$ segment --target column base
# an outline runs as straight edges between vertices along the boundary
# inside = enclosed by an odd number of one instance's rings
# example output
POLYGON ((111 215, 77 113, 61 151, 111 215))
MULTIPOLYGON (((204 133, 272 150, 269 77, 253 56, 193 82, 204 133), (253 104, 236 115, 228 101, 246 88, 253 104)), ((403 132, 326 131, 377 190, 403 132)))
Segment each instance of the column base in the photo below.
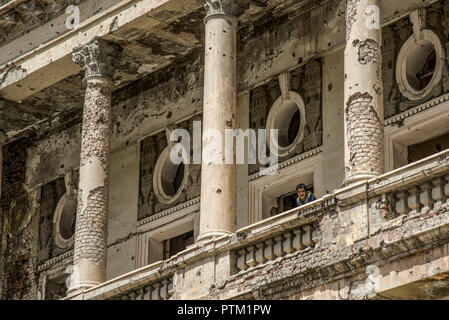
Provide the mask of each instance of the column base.
POLYGON ((76 284, 72 287, 71 285, 68 291, 67 290, 67 295, 76 295, 82 292, 98 285, 102 283, 99 282, 85 282, 77 284, 76 284))
POLYGON ((68 294, 73 294, 76 292, 87 290, 93 287, 97 286, 106 281, 106 262, 101 262, 96 264, 88 259, 80 259, 77 264, 74 265, 70 278, 70 287, 68 290, 68 294))
POLYGON ((379 177, 379 175, 371 173, 357 173, 357 174, 347 177, 346 176, 342 184, 342 187, 346 187, 352 184, 362 181, 368 180, 379 177))
POLYGON ((224 236, 233 234, 234 233, 227 231, 221 230, 219 231, 210 231, 199 235, 196 241, 196 243, 200 242, 204 242, 210 240, 211 240, 224 236))

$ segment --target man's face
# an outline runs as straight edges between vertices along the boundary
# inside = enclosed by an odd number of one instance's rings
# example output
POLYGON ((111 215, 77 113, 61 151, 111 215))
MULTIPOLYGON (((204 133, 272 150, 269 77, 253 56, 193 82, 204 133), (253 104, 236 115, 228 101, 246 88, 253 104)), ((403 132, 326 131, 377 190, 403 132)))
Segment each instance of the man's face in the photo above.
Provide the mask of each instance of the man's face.
POLYGON ((297 193, 300 199, 301 197, 301 199, 305 198, 306 194, 306 190, 303 188, 299 188, 297 192, 297 193))

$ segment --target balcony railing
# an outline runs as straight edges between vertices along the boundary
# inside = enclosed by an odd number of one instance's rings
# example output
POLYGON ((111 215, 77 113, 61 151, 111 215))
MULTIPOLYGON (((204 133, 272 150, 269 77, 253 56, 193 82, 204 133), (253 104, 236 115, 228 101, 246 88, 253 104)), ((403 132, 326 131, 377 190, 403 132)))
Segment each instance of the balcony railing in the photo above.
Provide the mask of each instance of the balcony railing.
MULTIPOLYGON (((433 156, 373 179, 355 184, 313 202, 238 230, 236 233, 205 242, 199 243, 168 259, 139 269, 90 289, 83 293, 83 299, 181 299, 183 289, 183 273, 204 260, 215 261, 217 257, 228 257, 223 264, 228 263, 224 278, 215 283, 208 283, 212 290, 220 290, 219 282, 229 282, 238 281, 248 273, 259 274, 257 268, 270 268, 270 265, 281 265, 283 259, 299 259, 295 264, 298 270, 310 269, 317 270, 321 268, 323 274, 334 274, 345 271, 349 268, 358 268, 366 262, 358 257, 351 263, 351 258, 355 251, 349 247, 358 242, 361 246, 366 237, 376 237, 375 233, 365 233, 346 247, 343 258, 316 259, 314 263, 326 260, 321 266, 300 269, 300 265, 312 260, 306 258, 328 253, 337 254, 330 246, 336 243, 335 234, 345 236, 345 231, 334 229, 331 224, 338 220, 344 210, 362 204, 366 210, 380 212, 383 216, 379 229, 385 224, 389 229, 398 227, 398 234, 379 248, 373 247, 369 256, 369 264, 381 258, 386 254, 396 255, 403 246, 397 245, 402 241, 409 241, 401 236, 401 227, 390 223, 399 217, 405 218, 419 215, 419 220, 430 216, 426 230, 415 230, 411 228, 406 237, 418 237, 423 246, 426 242, 434 241, 434 237, 426 234, 430 230, 444 226, 446 220, 431 219, 440 212, 446 212, 449 207, 449 149, 433 156), (328 272, 323 269, 329 268, 328 272)), ((370 221, 370 229, 375 227, 376 221, 370 221)))
POLYGON ((172 286, 173 276, 155 281, 148 285, 135 289, 129 291, 125 293, 114 296, 110 299, 131 300, 165 300, 169 299, 172 293, 172 286))
MULTIPOLYGON (((335 198, 331 196, 327 196, 314 202, 301 207, 293 209, 283 214, 285 217, 289 217, 298 220, 298 224, 292 228, 286 227, 294 222, 292 221, 280 225, 281 229, 288 228, 280 232, 274 232, 275 226, 271 232, 257 241, 251 241, 253 237, 247 237, 245 242, 249 243, 232 251, 233 261, 235 261, 235 268, 233 268, 233 273, 238 273, 253 267, 259 266, 287 255, 293 254, 313 247, 318 241, 318 219, 327 209, 334 208, 336 204, 335 198)), ((279 215, 268 220, 263 221, 263 225, 278 224, 279 215)), ((247 230, 251 234, 257 234, 251 225, 250 227, 241 231, 247 230)), ((253 238, 261 238, 255 236, 253 238)))

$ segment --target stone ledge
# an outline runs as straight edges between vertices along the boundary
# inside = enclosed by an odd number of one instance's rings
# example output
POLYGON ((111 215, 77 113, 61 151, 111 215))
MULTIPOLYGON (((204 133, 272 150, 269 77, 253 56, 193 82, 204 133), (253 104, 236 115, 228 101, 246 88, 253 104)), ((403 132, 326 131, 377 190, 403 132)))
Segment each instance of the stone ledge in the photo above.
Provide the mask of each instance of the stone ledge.
POLYGON ((195 205, 200 203, 200 197, 197 197, 182 203, 166 210, 157 213, 149 217, 143 219, 138 222, 138 227, 140 227, 153 221, 157 220, 174 213, 182 209, 184 209, 195 205))
POLYGON ((204 258, 230 251, 246 243, 252 242, 262 238, 284 230, 316 220, 322 214, 322 209, 334 203, 331 196, 327 196, 322 199, 306 205, 300 208, 294 209, 280 215, 260 222, 256 224, 239 230, 234 234, 230 236, 225 236, 203 243, 198 243, 192 247, 179 253, 168 260, 158 262, 131 272, 124 275, 108 281, 100 285, 83 292, 84 299, 107 299, 133 291, 137 290, 161 279, 169 277, 177 270, 188 264, 192 264, 204 258))
POLYGON ((449 149, 441 152, 416 162, 387 173, 380 176, 380 177, 360 182, 349 186, 340 190, 336 191, 335 195, 338 201, 338 206, 347 206, 362 200, 393 191, 397 191, 403 188, 408 187, 412 184, 421 182, 425 180, 429 180, 449 171, 449 149))
MULTIPOLYGON (((323 152, 323 148, 321 145, 320 147, 307 151, 290 159, 284 161, 278 164, 278 166, 276 170, 280 170, 301 161, 309 158, 317 154, 319 154, 323 152)), ((263 169, 261 169, 260 172, 250 175, 248 180, 250 181, 250 182, 258 179, 264 176, 262 173, 268 173, 274 171, 276 169, 267 168, 263 169)))
MULTIPOLYGON (((276 294, 279 298, 289 291, 296 293, 343 279, 360 277, 365 280, 368 276, 367 266, 374 265, 378 268, 396 261, 433 249, 439 250, 440 246, 449 246, 449 220, 423 230, 404 239, 399 231, 394 239, 387 241, 383 240, 389 238, 395 233, 392 231, 363 241, 345 248, 339 252, 326 248, 316 248, 286 256, 270 262, 260 267, 256 267, 230 277, 219 289, 214 283, 211 287, 211 294, 210 299, 255 299, 267 298, 272 299, 276 294)), ((379 292, 371 292, 374 296, 379 292)))
POLYGON ((70 259, 70 264, 72 263, 71 259, 73 256, 73 250, 69 251, 56 257, 46 261, 37 268, 37 271, 40 272, 59 265, 64 263, 65 261, 63 260, 68 260, 70 259))
MULTIPOLYGON (((448 171, 447 161, 449 154, 448 150, 386 174, 378 178, 353 185, 311 203, 238 230, 234 234, 203 242, 198 243, 167 260, 147 266, 111 280, 84 292, 85 299, 105 299, 135 291, 154 282, 169 277, 187 265, 192 265, 206 258, 230 253, 235 250, 298 227, 316 222, 331 210, 338 211, 340 203, 355 203, 388 192, 395 191, 406 183, 428 180, 434 176, 448 171), (383 182, 385 179, 391 186, 383 182)), ((241 281, 242 277, 251 278, 253 272, 260 272, 271 266, 288 267, 288 263, 284 266, 286 259, 302 259, 302 263, 311 259, 316 259, 292 273, 287 273, 278 279, 262 284, 260 288, 268 288, 272 291, 277 282, 281 281, 292 283, 289 279, 297 277, 303 279, 306 274, 319 274, 314 278, 342 277, 349 272, 355 272, 367 264, 382 261, 386 263, 402 256, 406 256, 449 240, 449 221, 445 213, 448 209, 445 203, 439 210, 438 214, 422 214, 414 219, 401 219, 400 223, 392 223, 378 234, 360 240, 355 243, 336 251, 334 245, 316 240, 317 245, 307 250, 303 250, 248 270, 230 277, 225 283, 213 284, 211 288, 226 288, 227 283, 241 281)), ((219 293, 221 297, 231 298, 241 294, 231 290, 233 294, 219 293)))
POLYGON ((393 116, 389 118, 384 121, 384 125, 387 126, 399 125, 405 119, 419 113, 438 105, 443 103, 449 101, 449 94, 445 94, 415 107, 409 109, 399 114, 393 116))
POLYGON ((112 38, 119 28, 129 27, 135 23, 141 23, 145 19, 145 27, 150 29, 162 23, 157 17, 167 11, 174 13, 168 20, 173 21, 186 13, 199 8, 198 2, 191 0, 124 0, 82 22, 79 27, 69 31, 55 39, 51 40, 28 52, 0 66, 0 76, 4 82, 0 87, 3 98, 13 101, 23 100, 37 92, 46 88, 71 75, 78 74, 81 68, 71 61, 71 55, 74 48, 90 42, 93 34, 99 37, 112 38), (15 73, 8 76, 8 69, 13 66, 16 70, 21 70, 20 74, 15 73), (46 74, 45 81, 42 81, 42 74, 46 74), (113 25, 114 31, 110 32, 113 25), (22 85, 18 89, 17 84, 22 85), (31 92, 30 87, 35 89, 31 92))

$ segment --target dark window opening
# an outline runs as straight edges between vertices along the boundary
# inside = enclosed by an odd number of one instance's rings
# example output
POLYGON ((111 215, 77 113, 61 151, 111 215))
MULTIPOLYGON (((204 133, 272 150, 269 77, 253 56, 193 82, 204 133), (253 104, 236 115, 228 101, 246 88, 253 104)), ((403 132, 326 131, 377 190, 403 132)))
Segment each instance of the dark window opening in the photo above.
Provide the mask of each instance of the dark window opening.
POLYGON ((178 167, 176 173, 173 183, 174 191, 175 189, 175 195, 181 186, 182 182, 184 178, 184 174, 185 168, 184 163, 181 163, 178 167))
POLYGON ((67 275, 63 275, 58 277, 54 279, 49 279, 46 285, 45 292, 45 300, 58 300, 65 297, 67 289, 66 285, 66 281, 67 275))
POLYGON ((193 230, 191 231, 186 233, 170 239, 164 241, 164 246, 163 250, 164 254, 164 260, 169 258, 184 250, 189 246, 193 244, 194 244, 194 234, 193 230))
POLYGON ((61 214, 59 229, 60 227, 60 235, 61 235, 63 239, 68 240, 75 234, 76 214, 77 206, 77 201, 73 198, 68 201, 64 207, 61 214))
MULTIPOLYGON (((288 211, 297 207, 296 204, 297 195, 296 190, 293 191, 287 194, 281 195, 277 200, 277 208, 273 207, 270 213, 270 216, 274 216, 288 211)), ((307 187, 307 191, 314 193, 314 189, 313 185, 308 185, 307 187)))
POLYGON ((167 196, 171 197, 175 196, 182 184, 184 178, 184 174, 185 168, 184 163, 177 165, 172 164, 169 159, 164 165, 161 177, 162 187, 164 192, 167 196))
POLYGON ((293 143, 297 136, 300 128, 301 119, 300 116, 300 112, 298 109, 293 116, 290 123, 288 131, 288 145, 290 145, 293 143))
POLYGON ((432 51, 427 57, 425 61, 422 69, 421 72, 416 75, 419 80, 420 86, 419 90, 422 90, 427 87, 431 80, 435 71, 436 65, 436 52, 432 51))
POLYGON ((449 131, 445 134, 440 136, 408 147, 408 162, 409 164, 420 160, 444 150, 449 149, 449 131))

